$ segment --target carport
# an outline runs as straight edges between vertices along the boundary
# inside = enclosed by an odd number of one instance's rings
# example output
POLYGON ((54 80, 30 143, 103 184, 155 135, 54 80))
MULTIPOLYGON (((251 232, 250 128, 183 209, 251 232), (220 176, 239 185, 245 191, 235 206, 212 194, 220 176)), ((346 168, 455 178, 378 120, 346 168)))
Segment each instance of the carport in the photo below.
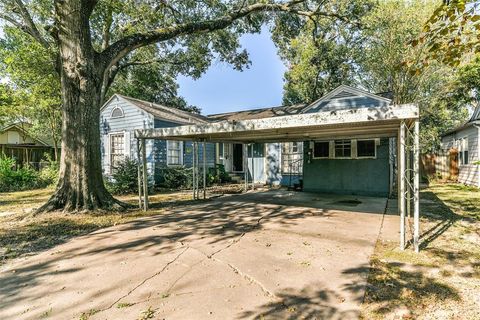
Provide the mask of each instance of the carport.
MULTIPOLYGON (((198 160, 199 144, 210 142, 230 142, 243 144, 244 150, 254 143, 309 141, 324 139, 367 138, 372 136, 388 138, 397 138, 397 175, 398 205, 400 216, 400 249, 406 249, 406 224, 413 215, 413 237, 411 241, 415 251, 419 251, 419 111, 417 106, 412 104, 370 108, 360 108, 283 116, 267 118, 237 121, 221 121, 195 125, 188 125, 176 127, 141 130, 136 130, 137 147, 139 163, 139 207, 148 211, 148 175, 146 155, 146 139, 189 141, 194 141, 193 154, 193 190, 194 198, 199 198, 200 192, 200 179, 203 179, 203 197, 206 197, 206 163, 200 164, 198 160), (203 177, 199 176, 199 166, 203 166, 203 177)), ((248 176, 246 172, 244 188, 248 189, 248 176)))

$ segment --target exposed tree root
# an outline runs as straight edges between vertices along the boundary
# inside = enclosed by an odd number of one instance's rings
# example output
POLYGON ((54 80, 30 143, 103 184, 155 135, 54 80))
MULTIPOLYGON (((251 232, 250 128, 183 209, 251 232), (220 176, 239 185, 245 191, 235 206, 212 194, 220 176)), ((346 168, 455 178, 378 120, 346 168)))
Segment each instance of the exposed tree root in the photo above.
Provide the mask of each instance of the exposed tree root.
POLYGON ((35 215, 55 211, 60 211, 67 213, 78 213, 95 211, 96 212, 124 212, 128 209, 134 206, 116 199, 107 191, 103 190, 99 192, 77 193, 72 190, 58 189, 47 202, 34 212, 35 215))

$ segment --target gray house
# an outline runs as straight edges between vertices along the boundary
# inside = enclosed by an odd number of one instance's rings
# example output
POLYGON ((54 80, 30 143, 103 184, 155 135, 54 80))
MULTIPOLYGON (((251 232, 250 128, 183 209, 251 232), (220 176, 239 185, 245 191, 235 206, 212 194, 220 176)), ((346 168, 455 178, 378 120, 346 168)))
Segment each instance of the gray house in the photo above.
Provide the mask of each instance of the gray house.
MULTIPOLYGON (((245 171, 254 182, 275 185, 291 185, 302 181, 305 191, 387 196, 391 192, 394 184, 393 170, 395 158, 394 138, 377 135, 373 132, 352 136, 330 137, 324 140, 320 139, 311 140, 306 136, 302 142, 297 139, 291 142, 253 143, 247 149, 247 156, 243 144, 234 142, 222 143, 208 143, 206 153, 207 166, 212 167, 216 164, 223 164, 227 172, 242 177, 245 171)), ((258 119, 269 119, 291 115, 318 113, 334 114, 339 111, 368 109, 381 111, 392 103, 389 99, 347 86, 342 85, 320 99, 309 105, 305 104, 267 108, 202 116, 116 94, 109 99, 101 109, 102 159, 105 174, 111 173, 115 162, 126 156, 136 158, 136 144, 133 131, 137 129, 154 129, 190 125, 197 125, 217 123, 232 123, 258 119)), ((192 143, 179 141, 147 140, 146 148, 149 172, 154 172, 155 181, 163 168, 170 166, 192 166, 192 143)))
POLYGON ((443 154, 451 153, 452 149, 458 156, 458 181, 465 184, 480 187, 480 166, 476 164, 479 160, 480 121, 480 106, 477 106, 473 113, 472 117, 464 124, 444 134, 441 140, 441 147, 443 154))

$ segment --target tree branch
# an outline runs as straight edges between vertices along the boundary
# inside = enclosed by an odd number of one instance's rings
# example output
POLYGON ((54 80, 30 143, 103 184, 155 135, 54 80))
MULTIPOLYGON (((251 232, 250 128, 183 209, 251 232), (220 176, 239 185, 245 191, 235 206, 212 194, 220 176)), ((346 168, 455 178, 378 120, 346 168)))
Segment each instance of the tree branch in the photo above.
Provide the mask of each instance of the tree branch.
POLYGON ((100 60, 104 62, 107 71, 113 65, 114 65, 129 53, 138 48, 155 43, 173 39, 183 35, 210 32, 227 28, 232 25, 235 21, 257 12, 264 11, 277 11, 288 12, 304 16, 321 15, 344 19, 345 18, 333 13, 329 13, 318 10, 314 12, 303 11, 295 8, 295 5, 302 3, 307 0, 293 0, 283 3, 256 3, 234 11, 216 19, 185 23, 153 30, 143 33, 137 33, 126 37, 112 44, 100 54, 100 60))
POLYGON ((15 0, 16 7, 19 9, 20 13, 21 16, 25 24, 26 25, 22 25, 26 28, 21 28, 21 30, 28 33, 29 34, 40 43, 43 47, 48 48, 50 46, 48 42, 41 34, 33 21, 33 20, 22 0, 15 0))

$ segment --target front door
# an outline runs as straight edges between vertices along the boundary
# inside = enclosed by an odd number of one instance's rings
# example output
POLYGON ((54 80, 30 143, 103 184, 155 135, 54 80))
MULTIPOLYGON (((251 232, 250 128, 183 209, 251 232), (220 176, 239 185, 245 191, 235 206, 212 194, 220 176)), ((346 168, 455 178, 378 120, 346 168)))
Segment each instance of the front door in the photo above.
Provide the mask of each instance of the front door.
POLYGON ((241 144, 233 144, 233 160, 232 158, 233 170, 235 172, 243 172, 243 166, 244 158, 243 149, 243 145, 241 144))

